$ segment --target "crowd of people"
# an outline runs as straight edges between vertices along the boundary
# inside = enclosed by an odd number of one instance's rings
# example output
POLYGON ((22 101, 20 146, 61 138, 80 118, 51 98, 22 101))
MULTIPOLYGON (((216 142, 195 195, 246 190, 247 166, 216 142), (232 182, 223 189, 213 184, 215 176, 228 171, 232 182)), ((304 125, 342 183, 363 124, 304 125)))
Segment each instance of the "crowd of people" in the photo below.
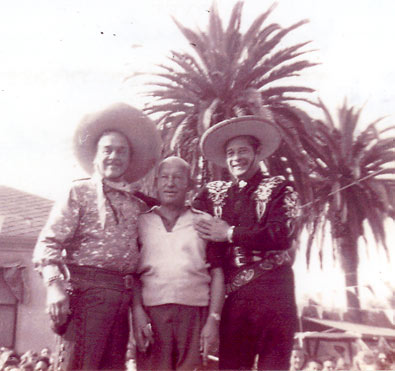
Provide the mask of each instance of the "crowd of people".
MULTIPOLYGON (((294 346, 291 356, 289 371, 368 371, 395 370, 394 354, 381 351, 359 351, 353 358, 351 362, 347 362, 343 357, 326 356, 314 357, 308 357, 304 349, 298 346, 294 346)), ((3 346, 0 350, 0 371, 55 371, 50 348, 45 346, 39 353, 29 350, 21 354, 3 346)), ((127 359, 125 367, 129 371, 136 371, 136 355, 131 346, 127 355, 127 359)), ((211 357, 211 365, 216 369, 216 357, 211 357)), ((206 367, 207 370, 211 369, 206 367)))
POLYGON ((43 348, 39 353, 31 350, 26 351, 22 354, 19 354, 12 349, 2 347, 0 350, 0 371, 53 371, 53 361, 51 353, 51 349, 48 347, 43 348))
MULTIPOLYGON (((269 115, 233 117, 216 123, 202 135, 200 146, 204 158, 215 166, 227 169, 232 180, 216 180, 203 185, 199 190, 194 190, 191 165, 180 157, 172 156, 160 160, 160 136, 153 122, 142 112, 126 104, 117 104, 83 118, 74 135, 74 152, 80 164, 92 177, 73 182, 64 198, 56 203, 38 239, 33 256, 34 265, 42 278, 47 292, 47 308, 51 327, 58 337, 53 366, 55 370, 72 370, 125 369, 129 338, 129 314, 131 309, 136 348, 135 366, 140 370, 193 370, 209 366, 209 354, 218 354, 219 361, 216 367, 222 370, 289 370, 297 322, 297 314, 291 253, 298 213, 298 196, 289 180, 282 176, 272 176, 262 170, 261 161, 274 153, 281 144, 281 134, 269 115), (154 168, 156 197, 152 198, 136 190, 133 184, 154 168), (196 191, 194 197, 187 201, 192 191, 196 191)), ((33 366, 31 361, 21 361, 13 351, 5 368, 33 366)), ((53 365, 49 357, 42 356, 34 362, 34 370, 47 369, 53 365)), ((299 366, 306 370, 321 370, 320 361, 308 360, 299 366)), ((327 360, 322 366, 326 370, 334 369, 327 360)))
POLYGON ((358 351, 349 363, 344 357, 325 356, 315 357, 308 357, 303 348, 295 346, 292 352, 290 363, 290 371, 354 371, 370 371, 391 370, 395 370, 395 353, 376 350, 369 350, 367 349, 358 351))

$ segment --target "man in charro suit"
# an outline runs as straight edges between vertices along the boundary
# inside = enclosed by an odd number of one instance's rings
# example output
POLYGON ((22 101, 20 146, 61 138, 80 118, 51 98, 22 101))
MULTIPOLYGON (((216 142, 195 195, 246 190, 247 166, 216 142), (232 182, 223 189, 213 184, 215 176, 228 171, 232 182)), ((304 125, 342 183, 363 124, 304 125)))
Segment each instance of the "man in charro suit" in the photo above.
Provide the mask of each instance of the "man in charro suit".
POLYGON ((271 121, 253 116, 245 116, 226 120, 211 127, 201 138, 201 150, 206 159, 229 170, 233 178, 233 182, 217 181, 208 183, 194 200, 194 207, 210 213, 215 217, 210 220, 200 220, 195 227, 202 237, 215 244, 223 245, 221 251, 227 291, 227 298, 223 309, 220 327, 220 336, 219 365, 220 369, 251 369, 258 354, 258 370, 288 370, 294 335, 297 323, 297 314, 294 291, 294 280, 289 253, 293 238, 293 226, 296 215, 297 197, 290 182, 281 176, 270 177, 263 174, 259 162, 273 153, 278 147, 281 141, 281 135, 271 121))

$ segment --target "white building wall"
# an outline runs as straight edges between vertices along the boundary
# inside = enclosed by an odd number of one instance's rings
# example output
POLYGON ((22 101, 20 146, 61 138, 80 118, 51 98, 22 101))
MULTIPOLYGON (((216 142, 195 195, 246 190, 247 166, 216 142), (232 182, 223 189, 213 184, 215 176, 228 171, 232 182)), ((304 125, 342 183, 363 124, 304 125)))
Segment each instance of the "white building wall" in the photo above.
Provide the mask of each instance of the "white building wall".
POLYGON ((45 311, 45 289, 38 274, 33 268, 31 261, 32 249, 16 248, 1 246, 0 253, 0 263, 20 263, 26 266, 25 275, 25 282, 26 280, 24 303, 19 303, 18 306, 15 341, 15 349, 20 355, 28 350, 38 351, 47 346, 54 351, 55 337, 49 326, 49 318, 45 311))

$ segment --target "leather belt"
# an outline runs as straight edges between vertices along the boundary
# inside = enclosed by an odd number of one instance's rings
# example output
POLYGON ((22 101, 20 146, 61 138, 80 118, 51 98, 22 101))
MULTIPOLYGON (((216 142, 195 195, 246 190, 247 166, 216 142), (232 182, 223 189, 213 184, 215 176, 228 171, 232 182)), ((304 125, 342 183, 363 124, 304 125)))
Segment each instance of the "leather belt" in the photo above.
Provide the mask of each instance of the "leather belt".
POLYGON ((231 261, 231 265, 238 267, 241 267, 245 265, 260 261, 262 260, 262 257, 258 256, 237 256, 231 261))
POLYGON ((127 290, 133 288, 133 276, 130 274, 125 275, 120 272, 103 269, 101 268, 87 266, 67 265, 70 272, 71 281, 76 280, 82 280, 87 281, 94 282, 96 287, 100 287, 121 290, 127 290))
POLYGON ((247 251, 245 248, 238 246, 234 246, 231 250, 231 257, 229 261, 230 266, 239 267, 256 262, 261 261, 263 259, 261 251, 255 251, 255 250, 251 252, 247 251))
POLYGON ((287 251, 281 251, 273 250, 265 253, 265 257, 261 260, 237 272, 237 274, 231 279, 230 283, 226 284, 226 293, 228 294, 233 292, 237 290, 241 287, 250 282, 254 280, 262 275, 266 272, 273 270, 283 265, 287 265, 291 263, 291 258, 287 251))

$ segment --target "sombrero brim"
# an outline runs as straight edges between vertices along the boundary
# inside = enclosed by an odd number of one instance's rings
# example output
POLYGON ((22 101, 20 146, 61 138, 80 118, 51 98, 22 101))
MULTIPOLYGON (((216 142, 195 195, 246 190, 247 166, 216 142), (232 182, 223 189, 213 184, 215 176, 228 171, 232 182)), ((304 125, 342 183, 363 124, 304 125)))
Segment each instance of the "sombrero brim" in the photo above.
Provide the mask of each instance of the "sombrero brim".
POLYGON ((118 131, 126 136, 131 146, 131 157, 129 166, 124 176, 126 181, 133 182, 138 180, 148 173, 154 166, 160 157, 161 143, 159 134, 153 122, 144 114, 139 110, 132 107, 124 103, 117 103, 104 110, 84 117, 77 128, 74 137, 73 143, 75 155, 83 169, 91 175, 94 171, 94 166, 93 162, 96 154, 97 143, 103 132, 110 130, 118 131))
POLYGON ((276 128, 272 122, 256 116, 243 116, 222 121, 208 129, 202 136, 200 144, 203 155, 206 159, 222 167, 226 167, 225 144, 232 138, 245 135, 249 135, 258 139, 262 147, 258 157, 260 161, 274 153, 279 146, 281 141, 281 136, 280 131, 276 128))

